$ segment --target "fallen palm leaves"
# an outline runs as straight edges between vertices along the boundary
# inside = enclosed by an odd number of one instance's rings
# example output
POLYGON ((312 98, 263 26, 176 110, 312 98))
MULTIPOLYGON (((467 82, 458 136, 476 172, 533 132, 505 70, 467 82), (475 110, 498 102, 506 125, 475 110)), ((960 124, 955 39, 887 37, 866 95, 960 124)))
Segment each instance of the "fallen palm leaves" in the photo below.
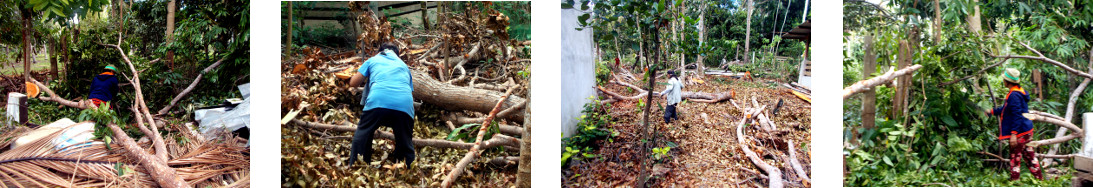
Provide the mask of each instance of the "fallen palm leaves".
MULTIPOLYGON (((0 185, 9 186, 70 187, 147 187, 172 185, 206 187, 249 187, 249 155, 243 141, 232 139, 212 141, 200 140, 187 134, 169 135, 189 141, 185 143, 179 143, 171 139, 167 143, 172 159, 158 162, 158 158, 146 152, 144 148, 150 148, 151 142, 136 142, 121 136, 125 133, 115 126, 111 125, 118 137, 117 141, 122 143, 105 143, 96 141, 80 143, 64 148, 57 148, 52 143, 62 132, 56 132, 31 143, 0 153, 0 181, 0 185)), ((25 132, 13 132, 5 135, 18 135, 25 132)), ((5 149, 8 145, 0 145, 5 149)))

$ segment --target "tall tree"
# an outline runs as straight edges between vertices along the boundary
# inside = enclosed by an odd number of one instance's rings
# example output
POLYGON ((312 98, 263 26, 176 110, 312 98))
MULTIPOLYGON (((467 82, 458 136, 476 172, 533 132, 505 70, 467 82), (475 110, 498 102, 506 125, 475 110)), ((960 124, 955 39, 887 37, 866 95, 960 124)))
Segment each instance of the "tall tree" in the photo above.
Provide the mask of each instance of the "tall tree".
MULTIPOLYGON (((174 39, 175 22, 176 12, 177 7, 176 6, 177 0, 169 0, 167 7, 167 28, 165 32, 167 40, 166 45, 170 46, 174 39)), ((174 65, 174 50, 167 50, 166 59, 168 63, 169 67, 173 69, 174 65)))
POLYGON ((744 44, 745 45, 744 52, 744 62, 747 63, 751 63, 750 54, 750 47, 751 39, 750 41, 751 26, 752 16, 754 8, 754 0, 747 0, 746 3, 747 11, 746 28, 744 44))

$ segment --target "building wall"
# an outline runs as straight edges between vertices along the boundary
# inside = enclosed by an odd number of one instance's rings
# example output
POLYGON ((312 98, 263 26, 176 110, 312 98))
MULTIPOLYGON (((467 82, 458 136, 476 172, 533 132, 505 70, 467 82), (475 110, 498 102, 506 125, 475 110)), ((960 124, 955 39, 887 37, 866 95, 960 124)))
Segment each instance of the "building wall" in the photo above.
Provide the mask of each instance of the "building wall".
POLYGON ((567 137, 575 133, 576 127, 584 104, 590 101, 588 98, 596 94, 594 89, 595 85, 595 68, 593 42, 593 34, 591 28, 586 28, 580 31, 574 29, 580 26, 576 18, 584 13, 576 9, 563 9, 561 15, 561 72, 561 117, 563 137, 567 137))

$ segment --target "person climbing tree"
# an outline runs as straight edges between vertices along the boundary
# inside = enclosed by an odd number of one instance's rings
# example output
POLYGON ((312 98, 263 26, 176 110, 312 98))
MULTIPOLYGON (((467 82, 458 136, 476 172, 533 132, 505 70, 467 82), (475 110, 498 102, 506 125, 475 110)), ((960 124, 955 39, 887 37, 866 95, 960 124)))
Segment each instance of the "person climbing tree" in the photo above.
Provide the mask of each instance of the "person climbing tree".
MULTIPOLYGON (((391 157, 396 162, 405 160, 407 167, 411 165, 415 158, 415 152, 412 137, 414 111, 413 106, 413 83, 409 68, 405 62, 398 57, 399 51, 398 46, 388 42, 380 45, 378 54, 370 58, 362 64, 355 75, 350 79, 350 87, 357 87, 366 82, 363 101, 364 107, 356 130, 353 139, 348 164, 353 165, 359 155, 363 155, 365 162, 371 163, 372 142, 376 129, 380 126, 387 126, 392 127, 396 142, 395 150, 391 157)), ((362 43, 362 47, 368 44, 362 43)))
POLYGON ((660 95, 667 97, 667 107, 665 108, 664 115, 665 123, 671 123, 671 119, 679 119, 676 110, 676 106, 681 100, 681 88, 683 87, 682 83, 678 80, 678 76, 673 69, 668 72, 669 77, 668 85, 664 91, 660 92, 660 95))
MULTIPOLYGON (((118 91, 118 80, 115 74, 117 68, 113 65, 108 65, 104 67, 105 72, 96 75, 92 82, 90 87, 91 91, 88 97, 89 99, 95 107, 99 107, 102 104, 112 101, 112 100, 118 91)), ((113 109, 109 105, 108 108, 113 109)))
POLYGON ((999 139, 1004 140, 1008 139, 1010 148, 1010 170, 1011 180, 1017 180, 1020 176, 1020 160, 1023 159, 1029 161, 1029 171, 1038 179, 1043 179, 1038 161, 1035 157, 1035 153, 1034 148, 1026 146, 1031 138, 1033 130, 1032 121, 1021 115, 1024 113, 1029 113, 1028 106, 1029 95, 1020 87, 1020 71, 1013 68, 1007 68, 1001 76, 1005 85, 1009 90, 1003 106, 988 110, 986 113, 993 116, 1000 116, 1000 122, 999 126, 1000 133, 999 139))

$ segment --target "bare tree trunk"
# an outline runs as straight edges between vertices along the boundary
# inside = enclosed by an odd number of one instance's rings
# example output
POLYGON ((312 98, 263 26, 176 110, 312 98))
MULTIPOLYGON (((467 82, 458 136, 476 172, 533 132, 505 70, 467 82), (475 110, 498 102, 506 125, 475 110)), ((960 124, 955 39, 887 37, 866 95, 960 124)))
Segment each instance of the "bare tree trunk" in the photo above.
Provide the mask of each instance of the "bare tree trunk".
POLYGON ((749 59, 750 47, 751 20, 754 7, 754 0, 747 0, 747 11, 746 32, 745 39, 744 44, 745 42, 745 48, 744 52, 745 58, 744 62, 747 63, 751 63, 751 59, 749 59))
POLYGON ((23 50, 24 80, 26 81, 30 81, 30 51, 29 53, 30 47, 30 41, 28 35, 30 34, 31 26, 30 19, 31 19, 30 15, 30 11, 22 11, 23 25, 24 27, 22 31, 23 50))
MULTIPOLYGON (((167 11, 168 11, 167 18, 167 26, 166 31, 167 43, 168 45, 172 43, 174 38, 173 34, 175 29, 175 21, 176 13, 177 5, 176 7, 177 0, 168 0, 167 11)), ((173 50, 167 50, 166 60, 170 68, 173 69, 174 67, 174 60, 173 56, 174 56, 173 50)))
POLYGON ((49 40, 49 44, 47 48, 47 50, 51 67, 50 71, 51 77, 51 79, 57 79, 58 77, 58 72, 57 55, 55 50, 57 42, 51 36, 49 40))
MULTIPOLYGON (((705 1, 702 1, 702 4, 699 5, 703 7, 703 9, 700 14, 699 19, 699 26, 698 24, 699 32, 699 45, 704 47, 706 43, 706 23, 704 19, 706 11, 705 8, 706 6, 705 1)), ((697 57, 697 72, 696 76, 700 78, 704 78, 705 72, 705 68, 704 61, 705 59, 701 52, 697 57)))
MULTIPOLYGON (((875 93, 871 86, 864 92, 862 104, 862 126, 865 128, 870 129, 874 128, 876 110, 875 103, 876 98, 875 93)), ((865 52, 865 56, 863 65, 862 78, 870 77, 875 71, 876 67, 876 56, 874 48, 873 38, 870 34, 865 37, 865 43, 864 48, 865 52)))
POLYGON ((429 2, 425 1, 423 1, 421 2, 420 3, 421 17, 424 30, 429 30, 430 28, 427 11, 428 13, 427 3, 429 2))
POLYGON ((942 22, 941 15, 941 11, 939 3, 939 0, 933 0, 934 10, 935 14, 934 15, 934 37, 935 43, 940 43, 941 41, 941 26, 942 22))
POLYGON ((293 19, 294 19, 293 14, 293 2, 289 0, 288 5, 288 10, 289 10, 288 14, 287 37, 286 44, 287 42, 285 49, 286 57, 291 57, 292 55, 292 46, 293 26, 294 28, 293 19))
POLYGON ((968 14, 966 18, 968 23, 968 29, 971 33, 975 33, 978 34, 982 30, 981 23, 980 15, 979 0, 972 0, 971 5, 972 3, 973 9, 972 7, 972 12, 968 14))
MULTIPOLYGON (((531 117, 530 104, 524 108, 525 118, 523 128, 522 141, 520 149, 519 164, 517 175, 517 186, 523 188, 527 188, 531 187, 531 150, 531 131, 530 133, 531 117)), ((532 92, 528 92, 528 98, 531 98, 531 93, 532 92)), ((528 87, 529 91, 530 91, 530 87, 528 87)))

